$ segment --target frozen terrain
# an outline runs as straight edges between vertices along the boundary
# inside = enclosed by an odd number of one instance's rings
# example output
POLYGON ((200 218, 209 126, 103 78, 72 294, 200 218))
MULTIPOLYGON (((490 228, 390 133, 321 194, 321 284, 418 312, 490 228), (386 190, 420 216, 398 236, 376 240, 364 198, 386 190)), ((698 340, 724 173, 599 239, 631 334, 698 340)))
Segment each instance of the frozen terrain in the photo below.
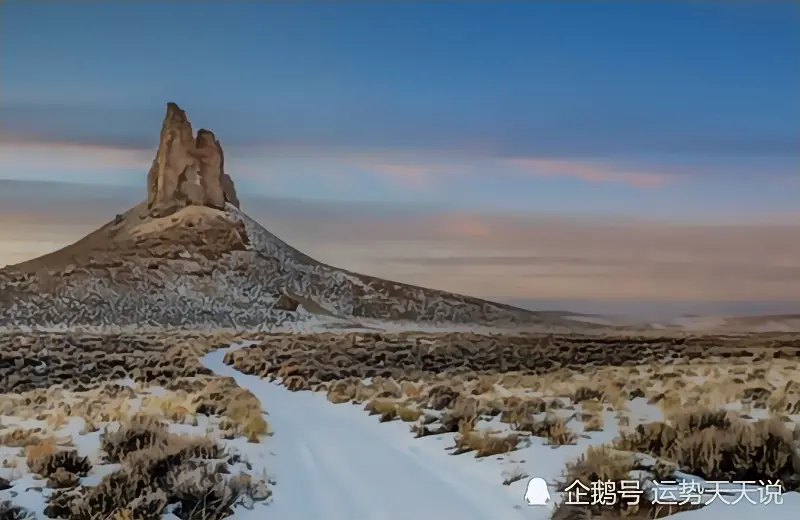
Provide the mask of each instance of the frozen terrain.
MULTIPOLYGON (((170 432, 218 438, 229 449, 240 454, 251 466, 231 468, 270 483, 271 497, 267 500, 240 502, 231 520, 368 520, 421 519, 550 520, 556 504, 563 498, 558 491, 566 465, 585 453, 588 446, 607 445, 620 433, 620 425, 610 408, 596 410, 603 416, 601 431, 588 431, 580 420, 567 421, 579 438, 575 444, 553 445, 540 436, 524 437, 516 451, 476 459, 473 452, 452 455, 456 434, 450 433, 414 438, 406 421, 381 422, 358 404, 333 404, 323 392, 289 391, 281 384, 243 373, 223 362, 226 352, 259 343, 251 340, 198 357, 201 364, 226 379, 225 394, 241 386, 252 400, 255 417, 263 413, 272 434, 250 443, 244 436, 221 437, 222 417, 197 415, 195 421, 169 424, 170 432), (523 501, 528 477, 541 477, 548 483, 551 499, 547 506, 529 506, 523 501)), ((93 461, 92 471, 80 481, 91 487, 117 466, 102 461, 99 434, 110 421, 102 418, 93 432, 79 415, 65 414, 56 424, 52 415, 34 419, 0 415, 0 433, 17 427, 47 429, 58 439, 65 439, 93 461)), ((47 481, 32 474, 16 447, 0 447, 0 477, 11 486, 0 490, 0 502, 8 500, 33 512, 35 520, 43 520, 47 496, 54 494, 47 481)), ((776 520, 796 520, 800 504, 799 493, 784 493, 781 504, 753 505, 744 499, 732 506, 738 495, 718 496, 712 504, 698 511, 682 512, 669 517, 679 520, 714 520, 724 514, 731 520, 750 520, 762 510, 776 520)), ((115 381, 136 390, 123 406, 94 393, 91 401, 119 411, 121 415, 163 409, 168 402, 174 411, 183 406, 176 393, 159 386, 138 386, 132 379, 115 381)), ((632 421, 662 419, 660 409, 642 397, 626 402, 632 421)), ((553 409, 566 417, 589 409, 577 402, 574 407, 553 409)), ((78 408, 75 394, 46 394, 49 399, 62 399, 78 408)), ((498 421, 484 420, 476 427, 500 429, 508 426, 498 421)), ((692 480, 708 490, 712 486, 691 475, 676 473, 677 479, 692 480)), ((754 420, 766 415, 768 411, 755 408, 749 411, 754 420)), ((654 459, 641 455, 644 475, 654 459)), ((608 520, 615 517, 578 516, 579 520, 608 520)), ((577 374, 569 382, 575 387, 585 384, 577 374)), ((759 486, 751 486, 751 497, 758 498, 759 486)), ((177 520, 175 513, 167 513, 165 520, 177 520)), ((510 391, 496 385, 495 392, 510 391)), ((797 414, 786 417, 797 423, 797 414)))
MULTIPOLYGON (((531 445, 501 456, 478 459, 468 454, 453 456, 446 449, 454 443, 451 434, 417 439, 408 432, 408 425, 401 422, 380 423, 357 406, 350 404, 332 405, 322 393, 288 391, 278 384, 239 372, 223 363, 225 352, 239 347, 209 353, 201 360, 204 365, 220 375, 234 377, 237 383, 254 394, 268 411, 268 419, 275 434, 266 442, 271 457, 266 463, 276 481, 274 501, 269 505, 270 517, 279 520, 323 519, 328 520, 406 520, 410 518, 433 520, 451 518, 483 520, 508 519, 549 520, 560 497, 554 486, 561 478, 566 463, 582 454, 588 446, 609 442, 617 433, 615 426, 586 435, 575 445, 554 447, 535 440, 531 445), (542 477, 548 482, 552 499, 547 506, 528 506, 523 499, 527 478, 505 486, 501 484, 506 476, 520 472, 532 477, 542 477)), ((670 517, 679 520, 715 520, 722 514, 731 520, 750 519, 760 512, 768 513, 773 520, 796 520, 800 506, 800 493, 783 494, 781 504, 753 505, 743 499, 734 506, 717 499, 701 510, 682 512, 670 517)), ((254 519, 263 512, 239 510, 237 519, 254 519)), ((686 479, 704 484, 702 480, 686 475, 686 479)))

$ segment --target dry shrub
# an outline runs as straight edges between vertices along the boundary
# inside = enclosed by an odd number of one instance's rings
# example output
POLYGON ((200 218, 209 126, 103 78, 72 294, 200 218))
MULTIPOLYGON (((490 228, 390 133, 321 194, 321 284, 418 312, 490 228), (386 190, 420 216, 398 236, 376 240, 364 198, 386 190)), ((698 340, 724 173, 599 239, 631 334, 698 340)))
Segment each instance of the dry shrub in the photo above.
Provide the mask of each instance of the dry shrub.
POLYGON ((224 448, 209 438, 205 437, 170 434, 158 443, 147 448, 130 452, 123 461, 131 467, 145 470, 149 474, 157 478, 163 478, 170 469, 180 466, 188 461, 199 460, 214 460, 221 459, 227 455, 224 448))
POLYGON ((48 478, 48 487, 53 488, 72 488, 79 484, 80 480, 79 476, 69 471, 62 467, 58 467, 48 478))
POLYGON ((573 393, 570 398, 573 403, 579 403, 583 401, 588 401, 592 400, 599 401, 603 399, 604 395, 604 391, 596 388, 592 388, 584 386, 579 386, 573 393))
POLYGON ((50 477, 60 470, 80 476, 86 476, 92 467, 91 463, 88 458, 78 454, 77 450, 71 449, 61 449, 54 444, 53 441, 48 439, 38 444, 25 447, 27 467, 34 473, 46 477, 50 477))
POLYGON ((414 408, 386 399, 375 398, 367 402, 364 409, 368 411, 370 415, 380 415, 380 422, 386 422, 399 419, 405 422, 413 422, 419 419, 424 414, 418 409, 414 408))
POLYGON ((34 460, 54 453, 58 449, 52 438, 45 438, 39 442, 30 444, 24 448, 25 455, 28 461, 34 460))
POLYGON ((239 498, 237 491, 218 473, 212 471, 206 466, 201 466, 192 472, 174 471, 172 475, 171 503, 177 501, 180 505, 175 514, 183 520, 213 520, 225 518, 233 514, 233 507, 239 498))
POLYGON ((13 447, 19 447, 24 448, 31 445, 41 444, 42 440, 38 430, 23 428, 15 428, 9 432, 0 435, 0 446, 13 447))
POLYGON ((283 379, 282 383, 285 388, 291 391, 302 391, 311 389, 311 385, 312 381, 305 377, 299 374, 295 374, 287 377, 283 379))
POLYGON ((357 380, 349 379, 342 380, 336 381, 328 386, 327 397, 329 401, 335 404, 339 404, 353 401, 356 397, 359 382, 357 380))
POLYGON ((589 446, 585 454, 580 456, 576 461, 567 465, 566 478, 566 485, 578 480, 587 485, 592 482, 603 481, 618 481, 630 479, 630 473, 634 468, 633 456, 615 451, 607 446, 589 446))
POLYGON ((479 378, 474 384, 470 391, 471 395, 476 395, 487 394, 493 391, 495 387, 495 380, 488 378, 479 378))
POLYGON ((404 422, 414 422, 418 420, 423 416, 423 412, 421 410, 407 406, 401 405, 397 405, 396 412, 399 419, 404 422))
POLYGON ((140 414, 145 413, 151 413, 155 415, 159 415, 176 423, 188 423, 193 416, 190 411, 191 404, 186 391, 182 390, 174 392, 170 392, 162 396, 150 396, 146 397, 139 410, 140 414))
POLYGON ((508 486, 513 483, 529 477, 527 473, 520 468, 516 468, 507 472, 503 472, 503 485, 508 486))
POLYGON ((368 411, 370 415, 379 415, 382 417, 389 417, 394 418, 396 411, 396 403, 390 400, 386 399, 375 398, 367 402, 364 407, 364 410, 368 411))
POLYGON ((212 462, 228 457, 223 448, 208 438, 171 435, 146 448, 135 450, 126 453, 118 470, 104 477, 97 486, 54 492, 49 499, 45 514, 51 518, 63 517, 69 520, 91 520, 116 515, 120 517, 147 520, 160 520, 167 504, 179 504, 174 514, 185 520, 219 520, 232 514, 232 506, 241 496, 240 488, 234 489, 224 478, 222 472, 212 468, 212 462))
POLYGON ((447 385, 441 384, 430 388, 427 394, 427 400, 426 407, 439 411, 452 406, 461 394, 456 390, 447 385))
POLYGON ((518 397, 505 398, 503 404, 505 409, 501 412, 500 421, 509 424, 513 424, 518 421, 528 419, 534 415, 544 413, 553 405, 538 397, 534 397, 524 400, 518 397))
POLYGON ((622 435, 614 444, 621 449, 645 453, 673 462, 683 471, 711 481, 758 480, 779 480, 787 491, 800 489, 800 454, 794 444, 793 433, 783 422, 775 418, 749 422, 740 419, 724 411, 714 412, 700 411, 682 414, 669 424, 660 422, 640 425, 631 433, 622 435))
POLYGON ((401 390, 403 395, 410 398, 418 398, 422 396, 422 391, 420 386, 410 381, 401 381, 401 390))
POLYGON ((58 408, 47 412, 45 421, 52 430, 57 430, 66 425, 69 419, 69 414, 62 408, 58 408))
POLYGON ((475 432, 477 431, 460 432, 455 439, 455 449, 452 454, 456 455, 472 451, 474 451, 476 457, 482 457, 507 453, 516 449, 519 443, 519 435, 512 433, 494 433, 487 431, 475 432))
POLYGON ((247 437, 249 442, 259 442, 262 436, 267 434, 269 430, 268 422, 264 419, 261 404, 257 397, 247 390, 237 388, 233 393, 233 397, 221 412, 222 415, 229 418, 235 424, 239 425, 239 429, 242 434, 247 437))
POLYGON ((453 402, 452 408, 444 411, 439 419, 440 427, 437 433, 452 433, 464 430, 472 430, 478 421, 479 415, 478 407, 475 401, 470 399, 459 398, 453 402))
POLYGON ((774 412, 778 413, 795 414, 800 413, 800 383, 790 380, 780 389, 769 393, 765 399, 768 409, 774 412))
POLYGON ((44 513, 48 518, 62 518, 70 520, 93 520, 99 518, 112 518, 122 520, 160 520, 168 503, 167 494, 133 475, 128 474, 122 469, 103 478, 98 486, 68 490, 58 490, 49 497, 44 513))
POLYGON ((133 416, 130 420, 120 423, 117 431, 112 431, 108 427, 100 437, 100 445, 105 454, 106 461, 112 463, 118 463, 129 453, 147 448, 165 440, 169 434, 166 425, 155 417, 141 414, 133 416))
POLYGON ((604 420, 602 415, 596 414, 583 414, 582 420, 584 427, 584 431, 589 432, 595 432, 602 431, 604 427, 604 420))
POLYGON ((252 476, 246 473, 241 473, 230 478, 229 483, 234 492, 241 496, 247 496, 255 500, 265 500, 272 496, 272 492, 264 481, 258 480, 253 480, 252 476))
POLYGON ((32 512, 27 510, 14 504, 10 501, 0 501, 0 520, 36 520, 36 515, 32 512))
POLYGON ((575 444, 578 436, 567 427, 567 421, 553 414, 548 414, 542 419, 538 419, 531 417, 517 420, 514 424, 514 428, 519 431, 528 432, 534 436, 546 438, 549 444, 557 446, 560 445, 575 444))
POLYGON ((660 518, 679 511, 699 508, 690 504, 679 506, 667 506, 656 504, 650 501, 645 493, 638 493, 634 490, 645 490, 645 482, 639 481, 637 486, 630 487, 635 481, 631 479, 631 472, 639 468, 631 453, 619 452, 608 446, 589 447, 585 454, 566 466, 565 479, 560 485, 560 490, 565 491, 578 481, 586 488, 591 488, 593 482, 614 483, 613 490, 604 486, 606 493, 614 497, 612 503, 603 505, 568 505, 563 502, 559 504, 553 514, 552 518, 560 518, 565 520, 569 518, 641 518, 645 519, 660 518))
POLYGON ((247 437, 248 442, 255 443, 259 442, 262 436, 269 432, 269 427, 267 422, 261 413, 249 415, 241 426, 242 434, 247 437))

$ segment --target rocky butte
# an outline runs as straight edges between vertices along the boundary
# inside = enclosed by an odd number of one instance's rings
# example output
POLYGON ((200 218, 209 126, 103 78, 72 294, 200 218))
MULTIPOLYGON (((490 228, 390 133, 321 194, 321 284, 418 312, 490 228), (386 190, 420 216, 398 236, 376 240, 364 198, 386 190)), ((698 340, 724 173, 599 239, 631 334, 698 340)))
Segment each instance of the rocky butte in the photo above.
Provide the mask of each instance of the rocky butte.
POLYGON ((583 326, 550 313, 536 313, 471 297, 384 280, 339 269, 317 261, 286 244, 246 215, 240 206, 232 178, 225 172, 223 148, 213 132, 202 128, 195 134, 185 112, 175 103, 168 103, 155 157, 147 176, 147 199, 80 240, 61 250, 0 270, 0 328, 80 328, 313 330, 360 326, 380 329, 388 325, 459 325, 522 328, 557 332, 570 331, 583 326))
POLYGON ((232 179, 224 173, 224 154, 220 143, 211 131, 201 128, 195 137, 190 123, 185 113, 177 104, 170 102, 167 106, 167 112, 161 129, 158 149, 147 177, 147 201, 150 216, 159 217, 167 216, 189 205, 205 206, 223 210, 229 202, 238 208, 239 204, 232 179))

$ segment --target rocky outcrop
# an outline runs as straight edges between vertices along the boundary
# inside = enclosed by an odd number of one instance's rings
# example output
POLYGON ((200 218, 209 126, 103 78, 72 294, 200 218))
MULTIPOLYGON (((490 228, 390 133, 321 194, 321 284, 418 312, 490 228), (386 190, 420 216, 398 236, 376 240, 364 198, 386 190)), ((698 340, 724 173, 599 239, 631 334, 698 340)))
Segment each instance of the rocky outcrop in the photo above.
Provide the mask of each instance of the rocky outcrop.
POLYGON ((191 125, 185 113, 177 104, 170 102, 162 126, 157 154, 148 174, 148 207, 150 216, 164 216, 169 215, 188 205, 203 205, 223 210, 227 202, 239 207, 239 203, 232 180, 224 171, 224 154, 219 141, 211 130, 200 129, 195 137, 191 125))
POLYGON ((73 244, 43 256, 0 270, 0 327, 53 328, 109 328, 252 329, 259 330, 363 327, 380 329, 385 323, 461 326, 530 327, 551 332, 589 327, 576 322, 465 296, 365 276, 318 262, 279 239, 241 211, 232 179, 224 172, 224 155, 220 143, 212 131, 201 129, 195 135, 185 112, 173 103, 168 103, 156 157, 148 174, 147 199, 73 244))

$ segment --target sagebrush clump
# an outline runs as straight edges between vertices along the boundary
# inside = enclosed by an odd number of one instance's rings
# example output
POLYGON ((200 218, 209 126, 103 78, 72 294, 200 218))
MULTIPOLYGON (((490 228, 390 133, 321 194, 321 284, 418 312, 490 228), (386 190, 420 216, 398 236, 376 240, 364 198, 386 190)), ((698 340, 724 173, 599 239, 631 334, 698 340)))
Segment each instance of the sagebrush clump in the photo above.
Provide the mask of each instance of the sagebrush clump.
POLYGON ((184 520, 220 520, 232 514, 234 505, 249 489, 233 484, 219 468, 234 461, 224 448, 209 438, 185 436, 164 433, 158 426, 139 424, 127 431, 122 429, 106 440, 108 447, 119 455, 120 469, 102 478, 97 486, 57 491, 50 496, 45 513, 49 518, 64 518, 68 520, 93 520, 123 514, 138 520, 160 520, 167 505, 172 505, 173 513, 184 520), (157 435, 145 435, 141 432, 152 427, 157 435), (139 439, 135 443, 129 439, 139 439))
POLYGON ((614 444, 621 449, 644 453, 673 462, 683 471, 711 481, 726 481, 779 480, 785 489, 790 491, 800 489, 800 453, 795 445, 792 431, 780 420, 773 418, 750 422, 735 417, 724 411, 698 411, 681 414, 668 423, 658 422, 640 425, 632 432, 624 435, 614 444))

